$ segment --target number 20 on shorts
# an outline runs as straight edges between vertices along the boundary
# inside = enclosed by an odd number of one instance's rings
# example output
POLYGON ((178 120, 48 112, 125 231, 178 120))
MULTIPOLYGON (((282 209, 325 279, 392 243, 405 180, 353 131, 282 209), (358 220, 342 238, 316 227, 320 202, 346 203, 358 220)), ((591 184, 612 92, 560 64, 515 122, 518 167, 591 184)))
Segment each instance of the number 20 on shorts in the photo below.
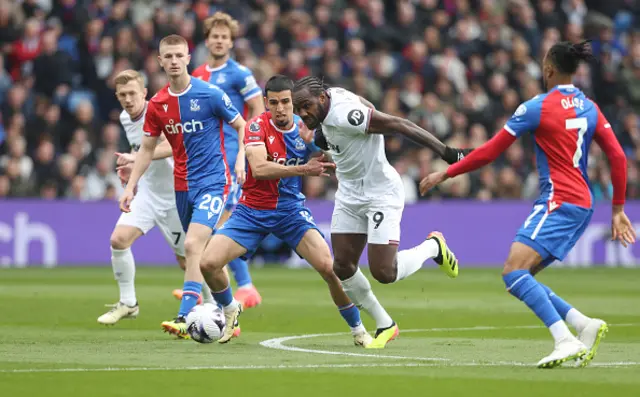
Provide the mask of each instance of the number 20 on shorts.
POLYGON ((198 206, 198 209, 212 212, 214 214, 218 214, 222 210, 224 203, 223 199, 218 196, 213 196, 210 194, 206 194, 201 197, 201 201, 202 200, 198 206))

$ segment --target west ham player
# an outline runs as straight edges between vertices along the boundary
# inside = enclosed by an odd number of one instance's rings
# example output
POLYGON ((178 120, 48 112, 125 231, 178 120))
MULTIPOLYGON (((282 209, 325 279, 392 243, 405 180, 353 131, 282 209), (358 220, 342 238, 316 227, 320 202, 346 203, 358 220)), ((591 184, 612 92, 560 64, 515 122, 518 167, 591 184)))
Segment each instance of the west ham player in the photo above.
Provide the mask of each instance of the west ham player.
MULTIPOLYGON (((311 155, 321 151, 312 143, 313 137, 309 131, 309 144, 302 138, 297 125, 300 120, 293 113, 292 95, 293 81, 286 76, 277 75, 270 78, 265 87, 265 100, 268 111, 248 122, 245 132, 246 153, 249 164, 248 176, 240 203, 230 218, 218 231, 205 251, 201 266, 204 277, 212 285, 221 274, 219 270, 228 262, 241 256, 250 257, 268 234, 272 233, 285 242, 310 263, 328 284, 330 293, 341 314, 350 327, 356 345, 367 347, 373 341, 362 324, 358 308, 349 300, 332 268, 332 259, 328 245, 319 231, 309 210, 304 205, 305 197, 301 192, 302 175, 326 175, 326 168, 333 168, 333 163, 324 163, 322 157, 309 159, 311 155)), ((225 331, 232 333, 232 328, 225 331)))
MULTIPOLYGON (((233 40, 237 37, 239 28, 238 22, 229 15, 223 12, 218 12, 204 21, 205 43, 210 53, 210 59, 194 71, 192 75, 216 85, 229 95, 233 104, 243 115, 247 120, 263 113, 265 109, 262 99, 262 92, 250 70, 230 58, 230 52, 233 47, 233 40)), ((262 298, 253 284, 246 261, 237 257, 228 264, 232 271, 237 285, 235 297, 246 308, 253 307, 261 303, 262 298)), ((241 183, 244 179, 244 174, 239 178, 232 172, 233 184, 222 215, 218 223, 218 227, 228 219, 239 199, 241 194, 241 183)), ((225 124, 225 139, 224 143, 230 169, 234 171, 235 163, 235 157, 239 147, 237 132, 230 125, 225 124)), ((175 290, 174 295, 181 298, 182 290, 175 290)))
POLYGON ((419 270, 427 259, 432 258, 447 275, 455 278, 458 273, 458 264, 454 255, 448 248, 444 238, 439 232, 432 232, 424 242, 413 248, 397 252, 400 236, 400 224, 404 203, 404 191, 400 175, 386 160, 383 134, 397 132, 431 149, 451 164, 464 156, 464 151, 447 147, 433 136, 413 123, 375 110, 369 102, 342 88, 326 88, 317 77, 306 77, 295 83, 293 98, 295 109, 309 129, 322 128, 317 133, 321 147, 329 151, 336 164, 336 175, 339 183, 332 220, 331 235, 334 257, 334 271, 341 280, 345 292, 357 306, 363 308, 375 319, 377 325, 376 340, 371 344, 375 347, 383 347, 399 333, 398 327, 373 295, 370 284, 358 266, 363 249, 368 242, 368 256, 371 273, 375 279, 384 284, 399 281, 419 270))
MULTIPOLYGON (((110 238, 112 267, 120 292, 119 302, 114 305, 111 310, 99 317, 97 321, 102 324, 113 325, 123 318, 135 318, 139 312, 134 283, 135 273, 135 264, 131 246, 136 240, 155 226, 157 226, 173 250, 180 265, 184 270, 184 235, 175 206, 174 186, 172 181, 173 163, 171 156, 171 148, 167 140, 163 140, 156 148, 153 159, 148 171, 138 184, 137 199, 132 203, 131 212, 121 214, 110 238)), ((120 119, 131 147, 131 153, 115 153, 119 156, 118 163, 122 165, 132 162, 141 143, 143 135, 142 129, 147 106, 145 98, 147 93, 142 76, 134 70, 125 70, 114 78, 116 96, 123 108, 120 119)), ((128 181, 128 176, 119 169, 119 175, 124 182, 128 181)))
MULTIPOLYGON (((121 211, 129 212, 136 184, 149 165, 160 134, 164 134, 172 147, 175 161, 175 179, 176 203, 182 226, 186 233, 185 241, 186 265, 184 292, 178 315, 173 321, 166 321, 161 324, 165 331, 184 337, 187 333, 184 317, 196 304, 202 289, 202 277, 199 266, 203 251, 222 212, 231 181, 224 145, 223 123, 227 122, 235 128, 241 138, 244 134, 245 122, 224 92, 214 85, 188 75, 187 68, 190 58, 186 40, 179 35, 171 35, 161 39, 158 60, 169 77, 169 84, 157 93, 149 102, 143 130, 145 134, 141 144, 128 185, 120 200, 121 211)), ((240 312, 240 306, 233 298, 227 299, 228 290, 223 294, 212 292, 218 303, 223 304, 226 312, 240 312)), ((245 163, 244 151, 242 147, 238 152, 236 165, 245 163)))
POLYGON ((570 83, 581 60, 589 60, 592 56, 589 42, 577 44, 562 42, 551 47, 543 61, 543 72, 547 93, 539 95, 520 105, 502 130, 462 161, 448 168, 445 172, 433 173, 421 182, 420 189, 422 194, 446 179, 475 170, 493 161, 519 137, 528 133, 534 134, 536 162, 539 175, 541 195, 534 205, 533 210, 517 233, 503 270, 503 279, 508 292, 526 304, 547 326, 555 341, 554 351, 538 363, 539 368, 552 368, 572 359, 578 359, 579 365, 585 366, 592 360, 601 339, 607 331, 607 325, 604 321, 587 317, 558 296, 546 286, 535 280, 533 276, 554 261, 564 259, 589 224, 593 211, 593 199, 587 172, 589 147, 594 139, 609 158, 613 186, 612 217, 612 240, 618 240, 625 246, 635 241, 635 231, 624 211, 626 180, 626 158, 608 122, 596 104, 570 83), (577 331, 578 339, 571 333, 563 319, 577 331))

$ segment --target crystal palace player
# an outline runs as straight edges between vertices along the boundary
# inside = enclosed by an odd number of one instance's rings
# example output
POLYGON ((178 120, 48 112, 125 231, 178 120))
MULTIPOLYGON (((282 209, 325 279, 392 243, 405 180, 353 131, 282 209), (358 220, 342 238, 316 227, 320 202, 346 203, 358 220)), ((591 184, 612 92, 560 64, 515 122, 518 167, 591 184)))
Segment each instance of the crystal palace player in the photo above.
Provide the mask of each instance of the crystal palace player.
POLYGON ((532 277, 555 260, 562 260, 575 244, 590 222, 593 211, 593 199, 587 174, 588 154, 591 141, 595 140, 609 158, 613 188, 612 230, 613 238, 621 241, 624 246, 635 241, 635 231, 623 210, 626 184, 626 158, 609 124, 596 104, 570 83, 580 61, 592 58, 588 41, 574 45, 565 42, 556 44, 548 51, 543 62, 543 68, 547 93, 535 97, 521 105, 500 132, 462 161, 449 167, 447 171, 431 174, 421 182, 420 190, 422 194, 444 180, 479 168, 493 161, 519 137, 527 133, 534 133, 537 169, 539 173, 541 195, 535 204, 533 210, 517 233, 503 270, 503 279, 508 291, 528 306, 548 327, 555 341, 555 350, 537 364, 540 368, 551 368, 577 358, 580 365, 585 366, 593 359, 600 340, 607 330, 607 325, 603 320, 588 318, 532 277), (577 330, 578 338, 573 336, 563 319, 577 330))
MULTIPOLYGON (((218 12, 204 21, 204 28, 205 42, 210 54, 210 60, 196 69, 192 75, 220 87, 230 98, 233 104, 243 115, 247 120, 263 113, 265 109, 262 99, 262 92, 250 70, 230 58, 230 52, 233 46, 233 41, 239 30, 238 22, 229 15, 222 12, 218 12)), ((249 271, 247 262, 240 258, 236 258, 228 264, 232 271, 238 287, 234 297, 246 308, 253 307, 261 303, 262 298, 253 284, 249 271)), ((239 199, 242 191, 240 186, 246 175, 237 176, 232 172, 233 183, 222 215, 218 223, 218 227, 228 219, 239 199)), ((235 170, 235 158, 239 147, 238 136, 235 130, 226 123, 224 127, 225 135, 224 145, 230 169, 235 170)), ((182 290, 175 290, 174 295, 181 298, 182 290)))
MULTIPOLYGON (((360 321, 359 310, 350 301, 333 271, 331 254, 328 246, 318 229, 309 210, 304 205, 305 196, 301 193, 302 175, 325 175, 326 169, 334 167, 332 163, 322 162, 322 157, 310 159, 311 154, 321 152, 312 142, 312 132, 308 134, 308 143, 301 137, 297 123, 301 123, 299 118, 294 118, 292 99, 293 81, 286 77, 277 75, 270 78, 265 87, 266 102, 269 111, 248 121, 245 133, 245 143, 249 167, 247 180, 240 203, 228 221, 219 229, 206 250, 201 263, 203 276, 212 286, 217 278, 224 280, 221 270, 227 262, 239 257, 250 257, 268 234, 272 233, 285 242, 310 263, 321 275, 327 283, 332 297, 344 318, 351 328, 355 344, 366 347, 373 340, 360 321)), ((226 333, 232 334, 233 329, 227 325, 226 333)))
POLYGON ((359 307, 364 308, 377 322, 376 340, 368 347, 383 347, 399 333, 398 327, 373 295, 370 283, 358 267, 362 252, 367 244, 370 269, 374 278, 382 283, 392 283, 403 279, 418 271, 426 260, 432 258, 449 277, 456 277, 458 273, 457 261, 440 232, 431 233, 424 242, 414 248, 398 252, 400 236, 400 223, 404 206, 404 191, 400 175, 388 162, 385 154, 383 133, 399 133, 433 150, 451 164, 464 156, 464 151, 449 148, 426 131, 409 121, 377 111, 368 101, 342 88, 327 88, 317 77, 306 77, 296 82, 294 89, 294 108, 309 129, 323 128, 318 137, 322 142, 320 146, 329 151, 337 166, 336 174, 339 185, 332 217, 331 234, 334 257, 334 269, 350 299, 359 307))
MULTIPOLYGON (((134 196, 134 189, 139 179, 149 166, 159 135, 163 133, 172 146, 175 163, 175 179, 176 203, 182 226, 186 233, 185 242, 186 266, 184 292, 177 318, 172 321, 163 322, 162 327, 168 332, 184 337, 187 333, 184 317, 196 304, 202 289, 202 276, 199 266, 203 251, 223 210, 231 181, 224 146, 223 122, 227 122, 235 128, 242 139, 244 132, 245 122, 224 92, 214 85, 188 75, 187 68, 190 58, 186 40, 179 35, 171 35, 161 39, 158 60, 169 77, 169 84, 153 96, 149 102, 143 130, 145 134, 140 150, 137 155, 129 183, 120 200, 120 208, 127 213, 134 196)), ((219 289, 212 290, 215 300, 222 305, 228 322, 234 322, 241 310, 241 306, 234 300, 230 290, 224 285, 219 289)), ((244 150, 240 149, 236 164, 244 164, 244 150)))

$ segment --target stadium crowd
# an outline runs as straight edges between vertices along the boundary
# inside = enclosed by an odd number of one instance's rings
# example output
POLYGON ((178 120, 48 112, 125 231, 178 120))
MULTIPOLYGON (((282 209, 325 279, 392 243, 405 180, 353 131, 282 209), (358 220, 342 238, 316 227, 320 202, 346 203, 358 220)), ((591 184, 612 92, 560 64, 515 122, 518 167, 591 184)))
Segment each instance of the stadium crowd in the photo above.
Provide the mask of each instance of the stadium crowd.
MULTIPOLYGON (((634 0, 279 0, 0 0, 0 197, 74 198, 84 200, 116 199, 122 189, 115 173, 115 152, 130 150, 118 121, 120 109, 114 94, 113 76, 129 67, 144 72, 151 96, 168 82, 155 59, 159 39, 174 32, 187 38, 193 55, 190 70, 205 62, 208 54, 203 42, 202 21, 217 10, 226 11, 241 22, 241 35, 235 41, 234 58, 252 70, 261 86, 276 72, 298 79, 309 74, 323 75, 326 83, 345 87, 368 99, 380 110, 411 119, 455 147, 477 147, 497 132, 520 103, 542 91, 540 58, 555 41, 591 39, 598 62, 581 66, 575 84, 597 101, 612 125, 629 159, 628 197, 640 199, 640 9, 634 0)), ((537 181, 531 147, 534 139, 527 137, 512 146, 500 162, 479 172, 449 181, 430 197, 493 199, 536 198, 537 181)), ((407 202, 418 201, 417 183, 423 176, 444 166, 432 153, 396 136, 386 139, 387 157, 404 178, 407 202)), ((611 188, 606 159, 594 144, 588 168, 597 201, 610 198, 611 188)), ((306 178, 305 192, 309 198, 333 198, 337 181, 325 178, 306 178)))

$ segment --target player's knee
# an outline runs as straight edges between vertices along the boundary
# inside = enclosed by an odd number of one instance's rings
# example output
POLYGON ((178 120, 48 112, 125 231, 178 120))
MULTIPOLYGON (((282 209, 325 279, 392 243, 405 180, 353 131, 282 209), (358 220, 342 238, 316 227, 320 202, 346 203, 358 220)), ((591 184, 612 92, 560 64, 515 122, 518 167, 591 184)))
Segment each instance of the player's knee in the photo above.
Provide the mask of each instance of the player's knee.
POLYGON ((341 280, 345 280, 350 278, 356 273, 357 269, 357 265, 348 261, 344 261, 337 258, 333 260, 333 273, 341 280))
POLYGON ((185 240, 184 244, 185 256, 188 257, 196 255, 201 254, 203 250, 203 244, 199 241, 196 239, 187 237, 185 240))
POLYGON ((388 266, 384 267, 380 266, 372 266, 370 270, 373 277, 379 282, 383 284, 389 284, 395 282, 396 278, 396 271, 394 267, 388 266))
POLYGON ((124 250, 129 248, 133 244, 132 243, 129 238, 125 235, 121 233, 118 233, 114 231, 111 236, 110 238, 110 242, 111 248, 118 250, 124 250))
POLYGON ((333 269, 333 264, 332 259, 328 258, 321 262, 317 268, 317 270, 320 275, 327 283, 331 283, 336 281, 337 277, 333 269))
POLYGON ((214 271, 219 270, 223 268, 225 264, 215 255, 204 255, 200 262, 200 268, 203 273, 208 273, 214 271))

